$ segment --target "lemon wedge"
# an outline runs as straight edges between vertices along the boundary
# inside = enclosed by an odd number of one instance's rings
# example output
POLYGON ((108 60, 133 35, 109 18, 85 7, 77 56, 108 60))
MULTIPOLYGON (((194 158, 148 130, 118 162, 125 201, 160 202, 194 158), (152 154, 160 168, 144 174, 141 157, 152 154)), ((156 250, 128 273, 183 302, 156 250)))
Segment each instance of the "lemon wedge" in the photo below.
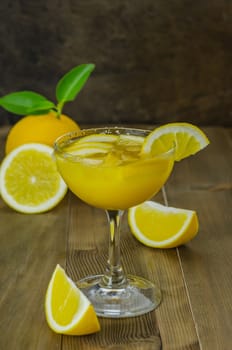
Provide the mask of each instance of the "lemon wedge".
POLYGON ((47 322, 50 328, 55 332, 60 334, 75 335, 85 335, 97 332, 100 330, 100 325, 94 309, 88 298, 79 290, 75 284, 66 274, 63 268, 58 263, 53 273, 48 286, 45 298, 45 313, 47 322))
POLYGON ((147 246, 158 248, 172 248, 186 243, 197 235, 199 226, 197 214, 195 211, 165 206, 153 201, 147 201, 139 205, 131 208, 128 210, 128 221, 132 234, 142 243, 147 246))
POLYGON ((179 161, 185 158, 198 152, 204 148, 209 144, 209 139, 202 130, 198 127, 189 123, 180 123, 169 123, 159 127, 150 133, 145 139, 144 143, 142 147, 142 154, 152 154, 154 155, 166 152, 170 149, 175 145, 175 160, 179 161))
POLYGON ((47 211, 51 209, 59 203, 63 198, 67 191, 67 186, 64 182, 59 174, 52 156, 53 148, 46 145, 35 143, 29 143, 17 147, 6 156, 1 164, 0 181, 0 190, 3 200, 12 208, 19 212, 26 213, 39 213, 47 211))

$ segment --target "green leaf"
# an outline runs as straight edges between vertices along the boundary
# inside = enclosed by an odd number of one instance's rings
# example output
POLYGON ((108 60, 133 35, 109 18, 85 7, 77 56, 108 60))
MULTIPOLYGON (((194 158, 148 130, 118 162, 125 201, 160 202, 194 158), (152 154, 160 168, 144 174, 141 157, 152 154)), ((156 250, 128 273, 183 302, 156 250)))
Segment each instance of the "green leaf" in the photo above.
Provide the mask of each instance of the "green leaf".
POLYGON ((54 103, 48 100, 43 96, 37 93, 29 91, 23 91, 19 92, 14 92, 6 95, 0 98, 0 106, 7 110, 7 111, 20 115, 26 115, 37 112, 41 112, 49 110, 55 107, 54 103))
POLYGON ((94 64, 84 64, 77 66, 63 76, 58 83, 56 87, 56 96, 60 106, 63 106, 64 103, 69 101, 73 101, 84 85, 92 71, 94 70, 95 66, 94 64))

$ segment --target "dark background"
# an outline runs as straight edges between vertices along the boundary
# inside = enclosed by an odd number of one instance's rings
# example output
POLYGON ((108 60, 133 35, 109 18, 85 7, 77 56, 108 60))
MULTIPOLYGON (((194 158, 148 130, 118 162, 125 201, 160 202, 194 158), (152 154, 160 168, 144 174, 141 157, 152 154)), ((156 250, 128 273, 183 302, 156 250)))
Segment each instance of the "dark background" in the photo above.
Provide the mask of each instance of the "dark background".
MULTIPOLYGON (((0 95, 19 90, 34 90, 55 101, 55 86, 58 81, 68 70, 81 63, 95 63, 96 67, 88 82, 75 101, 66 105, 64 111, 81 124, 90 123, 157 123, 161 124, 172 121, 187 121, 200 125, 217 125, 232 126, 232 0, 99 0, 61 0, 36 1, 32 0, 0 0, 0 66, 1 74, 0 95)), ((19 118, 0 109, 0 124, 12 124, 19 118)))

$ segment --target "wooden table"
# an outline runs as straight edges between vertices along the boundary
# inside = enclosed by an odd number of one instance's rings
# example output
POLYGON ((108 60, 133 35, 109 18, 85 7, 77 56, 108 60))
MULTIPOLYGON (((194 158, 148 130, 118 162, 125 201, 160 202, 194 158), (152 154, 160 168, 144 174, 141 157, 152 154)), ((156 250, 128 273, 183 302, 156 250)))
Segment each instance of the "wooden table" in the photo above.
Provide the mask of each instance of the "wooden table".
MULTIPOLYGON (((75 280, 88 274, 103 272, 106 260, 108 243, 105 213, 86 205, 69 193, 57 207, 48 213, 37 215, 25 215, 14 212, 0 199, 0 349, 4 350, 101 349, 145 349, 175 349, 232 350, 232 344, 232 199, 232 130, 219 127, 204 128, 211 141, 210 146, 196 155, 176 164, 174 171, 166 186, 168 201, 171 206, 194 209, 198 212, 200 227, 198 236, 187 244, 176 249, 163 250, 147 248, 134 239, 130 233, 125 214, 122 230, 122 256, 123 264, 127 272, 144 276, 158 283, 162 290, 163 300, 158 309, 144 316, 125 319, 100 319, 101 332, 93 335, 78 337, 56 335, 48 328, 44 314, 44 299, 47 286, 52 273, 57 263, 61 264, 70 276, 75 280)), ((1 156, 3 149, 5 130, 1 129, 1 156)), ((160 193, 155 200, 162 202, 162 197, 160 193)))

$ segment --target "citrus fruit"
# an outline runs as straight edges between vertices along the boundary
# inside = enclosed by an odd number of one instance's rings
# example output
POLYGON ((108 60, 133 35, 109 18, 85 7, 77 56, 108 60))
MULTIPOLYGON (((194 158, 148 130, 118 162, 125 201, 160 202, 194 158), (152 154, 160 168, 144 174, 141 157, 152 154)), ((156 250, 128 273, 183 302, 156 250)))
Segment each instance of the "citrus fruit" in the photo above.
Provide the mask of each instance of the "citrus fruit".
POLYGON ((97 332, 100 330, 100 325, 94 309, 88 298, 79 290, 75 284, 66 274, 63 268, 62 269, 58 263, 53 273, 47 289, 45 300, 45 309, 46 319, 51 329, 57 333, 61 334, 76 335, 85 335, 97 332))
POLYGON ((116 135, 106 134, 91 134, 93 135, 88 135, 84 137, 79 140, 78 139, 78 143, 80 143, 84 142, 84 143, 88 142, 92 142, 97 143, 95 142, 102 143, 111 143, 116 141, 117 140, 117 136, 116 135))
POLYGON ((46 145, 35 143, 30 143, 19 146, 5 156, 1 165, 0 180, 0 190, 3 200, 11 207, 17 211, 24 213, 37 213, 49 210, 59 203, 64 196, 67 190, 67 186, 64 182, 59 174, 52 156, 53 148, 46 145))
POLYGON ((172 148, 175 144, 175 160, 180 162, 180 160, 196 153, 204 148, 209 144, 209 140, 202 130, 196 126, 189 123, 180 123, 170 123, 159 127, 150 133, 146 138, 142 147, 142 154, 157 154, 165 152, 172 148))
POLYGON ((116 143, 122 146, 126 146, 127 144, 132 145, 141 145, 144 141, 144 137, 131 135, 125 135, 121 134, 117 135, 111 134, 91 134, 93 135, 88 135, 79 140, 78 143, 94 142, 94 143, 98 142, 99 143, 116 143))
MULTIPOLYGON (((68 145, 67 151, 73 155, 83 155, 90 153, 95 150, 95 153, 102 152, 106 152, 112 149, 113 145, 109 143, 91 142, 77 142, 70 145, 68 145)), ((64 150, 65 151, 66 151, 65 147, 64 150)))
POLYGON ((171 207, 168 207, 152 201, 147 201, 139 205, 131 208, 128 210, 128 222, 133 235, 143 244, 151 247, 160 248, 169 248, 176 247, 185 243, 192 239, 198 232, 199 223, 197 215, 195 211, 171 207))
POLYGON ((7 154, 12 150, 18 146, 27 143, 39 143, 48 145, 53 146, 55 139, 67 132, 75 131, 80 129, 77 123, 69 117, 63 114, 57 117, 57 113, 51 111, 49 113, 41 115, 32 115, 26 116, 21 119, 15 124, 11 128, 7 136, 5 150, 7 154))

